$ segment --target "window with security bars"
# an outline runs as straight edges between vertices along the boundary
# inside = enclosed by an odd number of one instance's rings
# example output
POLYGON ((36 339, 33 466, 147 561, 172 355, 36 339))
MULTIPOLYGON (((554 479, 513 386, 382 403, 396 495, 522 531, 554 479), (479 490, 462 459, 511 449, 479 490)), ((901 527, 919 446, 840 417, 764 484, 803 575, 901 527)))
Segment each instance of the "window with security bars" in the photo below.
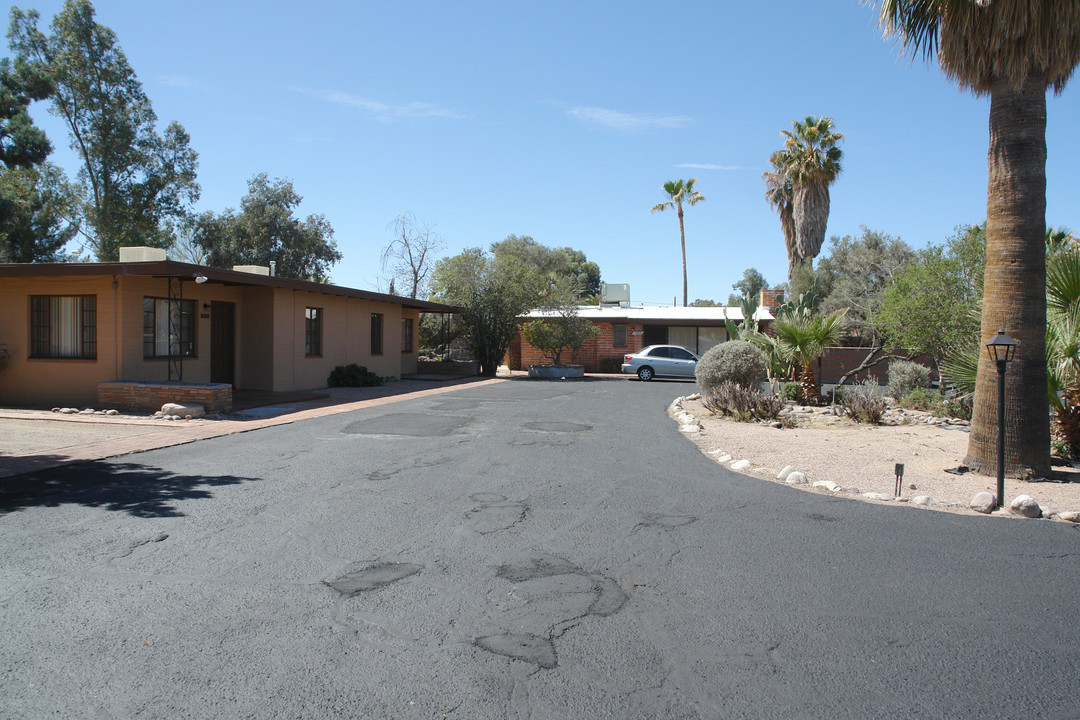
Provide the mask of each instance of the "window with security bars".
POLYGON ((309 357, 320 357, 322 354, 322 308, 309 307, 305 309, 305 355, 309 357))
POLYGON ((627 325, 623 324, 613 324, 613 347, 627 347, 627 325))
POLYGON ((195 300, 171 300, 166 298, 144 297, 143 306, 143 358, 197 357, 195 338, 195 300))
POLYGON ((30 296, 31 328, 30 358, 51 358, 96 359, 96 295, 77 296, 30 296))
POLYGON ((413 319, 403 319, 401 323, 401 352, 412 352, 413 348, 413 319))

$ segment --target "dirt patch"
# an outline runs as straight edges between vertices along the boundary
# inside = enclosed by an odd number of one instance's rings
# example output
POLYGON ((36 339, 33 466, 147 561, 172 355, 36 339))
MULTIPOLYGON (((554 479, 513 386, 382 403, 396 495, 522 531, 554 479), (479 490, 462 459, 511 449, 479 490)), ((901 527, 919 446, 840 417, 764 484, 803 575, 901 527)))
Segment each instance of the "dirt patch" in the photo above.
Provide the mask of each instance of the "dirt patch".
MULTIPOLYGON (((875 426, 859 424, 838 416, 814 415, 801 417, 799 427, 779 429, 756 423, 742 423, 714 415, 697 399, 682 399, 682 409, 700 419, 702 431, 686 435, 714 460, 730 454, 731 461, 748 460, 752 465, 742 473, 781 483, 775 475, 788 465, 807 475, 808 484, 798 487, 808 490, 814 481, 829 480, 861 500, 863 493, 895 493, 895 463, 904 463, 901 497, 909 501, 921 495, 934 499, 929 507, 969 513, 968 504, 979 491, 996 492, 996 478, 969 472, 963 475, 946 474, 945 469, 958 468, 967 452, 968 436, 967 427, 952 425, 931 426, 921 423, 875 426)), ((1030 495, 1046 510, 1057 512, 1080 511, 1080 470, 1067 466, 1055 468, 1055 479, 1066 482, 1028 482, 1005 478, 1005 504, 1020 494, 1030 495)))

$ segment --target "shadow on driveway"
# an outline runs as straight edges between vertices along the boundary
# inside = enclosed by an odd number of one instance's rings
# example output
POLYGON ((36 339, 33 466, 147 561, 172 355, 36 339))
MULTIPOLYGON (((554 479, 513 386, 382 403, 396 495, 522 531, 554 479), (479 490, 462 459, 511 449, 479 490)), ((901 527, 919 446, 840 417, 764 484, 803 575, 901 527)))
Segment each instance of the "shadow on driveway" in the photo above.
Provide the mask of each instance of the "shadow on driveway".
POLYGON ((32 507, 56 507, 63 504, 76 504, 125 513, 139 518, 159 518, 184 516, 172 505, 172 501, 212 498, 212 488, 254 481, 258 479, 227 475, 217 476, 183 475, 135 463, 110 463, 98 461, 63 467, 5 480, 0 488, 0 515, 32 507))

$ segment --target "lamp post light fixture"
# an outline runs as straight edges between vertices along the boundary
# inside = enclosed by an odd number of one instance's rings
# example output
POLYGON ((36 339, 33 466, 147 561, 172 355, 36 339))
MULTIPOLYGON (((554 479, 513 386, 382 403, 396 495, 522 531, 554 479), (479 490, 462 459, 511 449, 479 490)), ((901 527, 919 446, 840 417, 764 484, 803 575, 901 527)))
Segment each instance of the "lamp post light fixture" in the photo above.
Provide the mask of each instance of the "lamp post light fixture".
POLYGON ((999 329, 996 334, 986 344, 989 356, 996 364, 998 380, 997 391, 998 406, 997 419, 998 427, 997 450, 997 490, 996 505, 999 509, 1003 506, 1004 492, 1005 446, 1005 376, 1007 363, 1013 359, 1018 341, 1006 334, 1004 329, 999 329))

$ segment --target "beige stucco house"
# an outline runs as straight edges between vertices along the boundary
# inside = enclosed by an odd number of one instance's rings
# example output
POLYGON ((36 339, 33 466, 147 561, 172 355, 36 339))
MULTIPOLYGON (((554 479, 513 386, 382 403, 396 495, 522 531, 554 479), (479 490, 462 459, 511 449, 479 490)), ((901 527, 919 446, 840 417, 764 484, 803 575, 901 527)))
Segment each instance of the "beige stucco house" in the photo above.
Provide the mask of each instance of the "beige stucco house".
POLYGON ((0 264, 0 405, 17 406, 65 405, 94 406, 100 384, 112 381, 226 383, 240 389, 290 391, 323 388, 334 366, 356 363, 381 376, 402 376, 417 371, 417 334, 420 312, 452 312, 450 306, 343 287, 271 276, 268 268, 255 266, 225 270, 164 260, 161 251, 124 247, 120 263, 0 264))

